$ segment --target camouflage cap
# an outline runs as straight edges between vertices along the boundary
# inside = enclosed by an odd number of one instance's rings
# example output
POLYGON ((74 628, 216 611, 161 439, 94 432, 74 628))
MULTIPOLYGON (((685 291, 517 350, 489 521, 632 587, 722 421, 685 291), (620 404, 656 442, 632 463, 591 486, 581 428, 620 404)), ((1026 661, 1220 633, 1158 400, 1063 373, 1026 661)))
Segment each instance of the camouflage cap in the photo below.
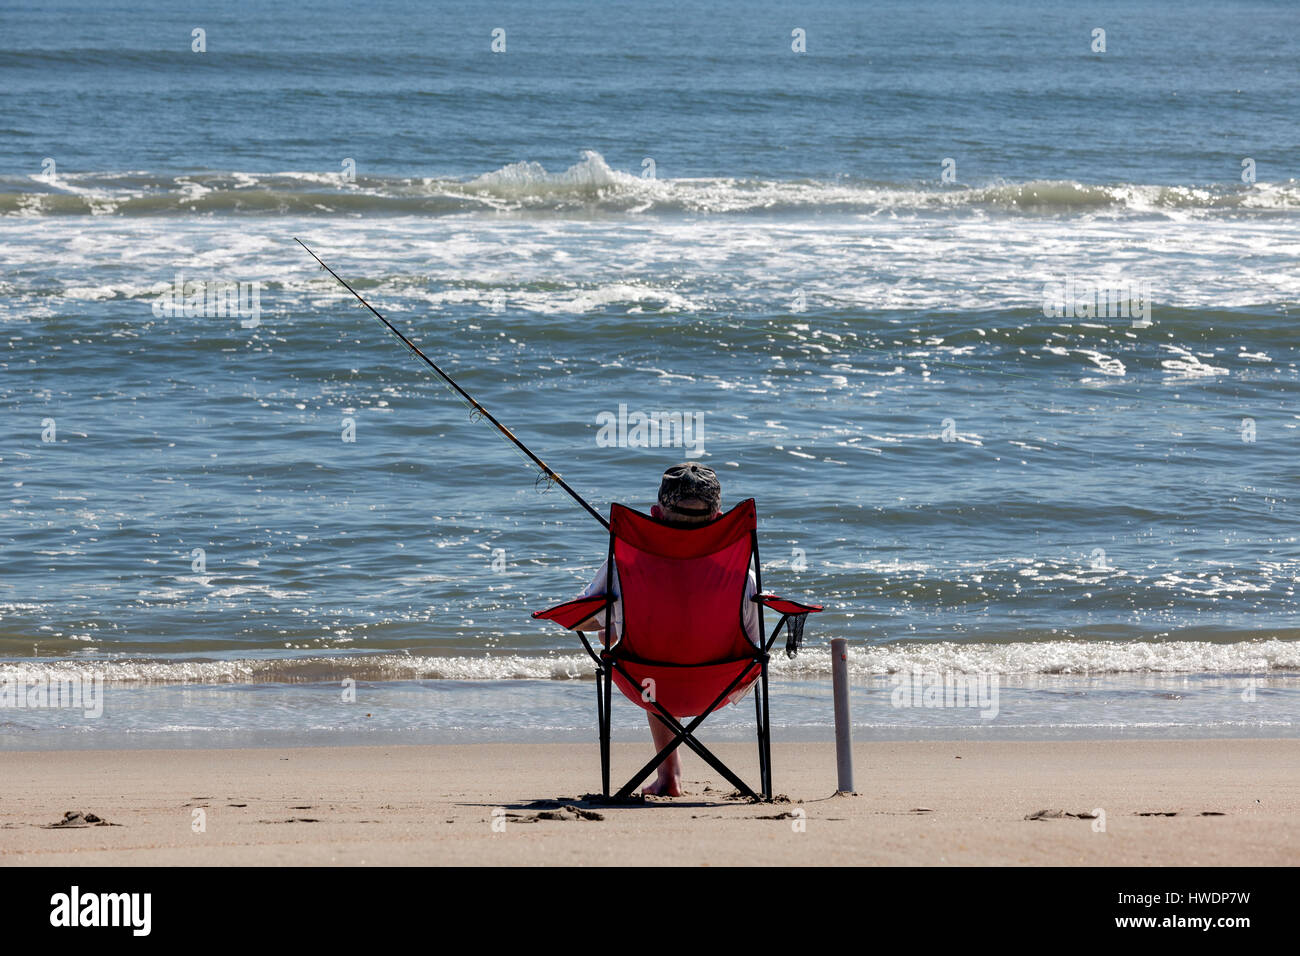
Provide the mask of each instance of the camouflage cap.
POLYGON ((663 475, 658 495, 660 506, 684 515, 707 517, 720 510, 721 500, 720 484, 716 474, 712 469, 697 462, 684 462, 668 469, 663 475), (700 502, 704 507, 691 506, 683 507, 678 503, 692 500, 700 502))

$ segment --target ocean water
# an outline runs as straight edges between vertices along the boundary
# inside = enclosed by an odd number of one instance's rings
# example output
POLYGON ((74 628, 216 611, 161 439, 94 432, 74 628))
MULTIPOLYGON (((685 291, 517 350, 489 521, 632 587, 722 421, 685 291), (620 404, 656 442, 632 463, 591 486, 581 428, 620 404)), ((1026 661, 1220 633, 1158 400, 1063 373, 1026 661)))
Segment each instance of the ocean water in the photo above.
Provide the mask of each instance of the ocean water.
MULTIPOLYGON (((43 706, 0 707, 0 745, 21 747, 308 734, 314 739, 496 739, 586 734, 592 727, 590 662, 563 633, 528 616, 582 589, 604 555, 603 529, 455 398, 292 240, 299 236, 602 512, 612 500, 648 509, 664 466, 695 457, 718 470, 726 502, 757 498, 766 589, 821 603, 800 658, 777 661, 776 723, 786 734, 819 739, 830 731, 828 640, 849 638, 857 726, 877 734, 1293 734, 1300 722, 1297 313, 1300 309, 1300 9, 1290 2, 748 4, 346 4, 326 0, 308 17, 243 1, 211 9, 156 3, 0 6, 0 688, 48 678, 105 679, 103 717, 43 706), (893 707, 890 690, 914 671, 991 678, 1003 692, 996 717, 971 708, 893 707), (656 448, 608 441, 607 421, 673 413, 695 426, 656 448), (233 308, 167 309, 167 291, 191 282, 236 284, 233 308)), ((720 732, 747 733, 737 710, 720 732)))

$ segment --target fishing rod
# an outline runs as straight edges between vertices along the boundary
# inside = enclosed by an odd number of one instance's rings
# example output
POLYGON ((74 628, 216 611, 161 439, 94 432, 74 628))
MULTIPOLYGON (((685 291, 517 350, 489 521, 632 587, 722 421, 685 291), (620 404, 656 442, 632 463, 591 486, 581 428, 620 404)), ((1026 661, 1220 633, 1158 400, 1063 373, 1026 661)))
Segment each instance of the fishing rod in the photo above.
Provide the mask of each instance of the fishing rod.
POLYGON ((491 423, 538 467, 547 480, 558 485, 608 530, 610 524, 597 510, 584 499, 541 459, 529 449, 507 428, 490 413, 361 296, 296 236, 296 241, 331 275, 387 327, 406 346, 409 351, 423 361, 467 402, 477 414, 491 423))

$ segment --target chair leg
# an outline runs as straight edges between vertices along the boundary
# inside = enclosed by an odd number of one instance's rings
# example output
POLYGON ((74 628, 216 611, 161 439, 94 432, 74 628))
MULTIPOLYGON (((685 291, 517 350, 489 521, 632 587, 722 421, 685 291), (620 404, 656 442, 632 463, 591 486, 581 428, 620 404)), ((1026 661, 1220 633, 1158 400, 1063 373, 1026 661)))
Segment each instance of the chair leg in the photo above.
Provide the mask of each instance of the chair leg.
POLYGON ((607 799, 610 795, 610 782, 611 770, 610 766, 611 706, 611 673, 609 667, 604 667, 597 683, 598 705, 601 713, 599 724, 601 737, 600 746, 602 773, 602 793, 607 799))
POLYGON ((650 776, 659 766, 684 740, 682 735, 658 714, 653 714, 664 724, 677 733, 676 737, 640 769, 621 789, 617 795, 617 799, 627 799, 644 780, 650 776))
POLYGON ((761 684, 755 687, 754 696, 756 711, 756 723, 758 743, 758 753, 760 776, 760 789, 764 786, 767 775, 767 756, 764 744, 765 737, 763 718, 762 688, 761 684))
POLYGON ((758 795, 740 778, 693 737, 688 732, 682 741, 707 763, 733 785, 744 796, 757 800, 759 799, 758 795))
POLYGON ((678 745, 684 744, 735 787, 742 795, 758 800, 759 796, 743 781, 693 736, 693 732, 708 714, 696 716, 689 725, 684 726, 659 714, 654 715, 675 733, 674 739, 658 753, 630 779, 617 794, 615 799, 627 799, 635 790, 678 745))
POLYGON ((762 744, 764 755, 762 762, 763 779, 761 783, 766 801, 771 801, 773 797, 772 788, 771 761, 771 743, 769 701, 768 674, 767 662, 763 661, 761 673, 762 697, 762 744))
MULTIPOLYGON (((684 743, 746 796, 756 800, 761 798, 692 735, 705 718, 715 711, 740 683, 753 665, 751 664, 735 677, 707 708, 684 726, 659 703, 653 702, 654 714, 675 733, 674 739, 619 791, 615 799, 626 798, 677 746, 684 743)), ((615 659, 607 663, 609 670, 605 678, 607 714, 613 668, 619 668, 619 672, 627 679, 632 679, 615 659)), ((770 750, 763 750, 765 758, 770 760, 770 750)), ((766 717, 766 706, 762 712, 766 717)))

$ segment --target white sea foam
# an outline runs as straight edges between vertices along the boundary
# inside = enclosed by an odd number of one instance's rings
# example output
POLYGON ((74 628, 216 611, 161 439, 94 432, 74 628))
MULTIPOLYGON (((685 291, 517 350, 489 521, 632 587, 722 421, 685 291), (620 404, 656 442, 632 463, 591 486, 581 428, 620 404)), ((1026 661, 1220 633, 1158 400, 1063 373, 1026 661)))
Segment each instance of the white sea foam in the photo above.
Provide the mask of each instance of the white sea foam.
POLYGON ((1179 376, 1192 377, 1208 377, 1223 374, 1228 374, 1229 369, 1208 364, 1199 356, 1184 348, 1173 345, 1162 345, 1164 349, 1175 354, 1177 358, 1162 360, 1161 365, 1168 373, 1179 376))
MULTIPOLYGON (((850 644, 850 672, 856 680, 921 668, 925 670, 1012 675, 1193 674, 1294 674, 1300 672, 1300 642, 1267 639, 1225 644, 1189 641, 1148 642, 1062 641, 966 644, 947 642, 878 645, 850 644)), ((485 681, 592 679, 595 666, 586 655, 498 655, 430 657, 384 654, 276 659, 200 660, 34 660, 0 664, 0 679, 25 674, 55 680, 100 673, 111 684, 189 684, 320 683, 350 678, 365 681, 420 680, 485 681)), ((774 655, 772 666, 774 676, 793 679, 827 679, 832 665, 826 647, 808 646, 793 660, 774 655)))
MULTIPOLYGON (((432 306, 479 304, 488 315, 497 296, 507 311, 552 315, 580 314, 612 308, 650 312, 769 311, 790 306, 796 289, 803 289, 809 307, 876 314, 887 309, 924 311, 1038 309, 1043 283, 1063 274, 1107 275, 1117 269, 1148 277, 1162 291, 1152 304, 1157 331, 1169 330, 1169 310, 1247 308, 1300 300, 1300 273, 1278 267, 1294 227, 1288 220, 1264 219, 1226 224, 1134 221, 1124 228, 1147 251, 1136 268, 1127 245, 1113 242, 1113 225, 1076 219, 1064 233, 1057 222, 1041 220, 895 220, 885 225, 852 217, 819 219, 814 229, 804 221, 666 217, 638 222, 633 236, 625 221, 595 222, 575 231, 572 222, 553 219, 476 221, 472 232, 453 220, 385 219, 385 240, 375 241, 373 222, 334 221, 329 225, 331 245, 319 249, 352 275, 374 277, 365 294, 381 310, 422 298, 432 306), (775 274, 768 256, 753 254, 757 245, 779 249, 781 269, 775 274), (687 291, 677 288, 672 277, 679 272, 704 277, 687 291), (1242 259, 1243 245, 1261 250, 1242 259)), ((0 218, 0 252, 11 269, 55 269, 59 275, 82 276, 59 295, 84 300, 149 297, 157 283, 173 279, 175 270, 158 273, 158 261, 173 262, 195 274, 212 271, 262 281, 267 299, 290 309, 340 297, 327 276, 303 268, 301 251, 262 230, 243 230, 221 220, 58 218, 36 233, 19 221, 0 218), (120 273, 107 275, 99 253, 108 245, 120 250, 120 273)), ((1050 327, 1064 336, 1052 345, 1073 349, 1107 376, 1118 377, 1127 359, 1096 341, 1108 335, 1103 323, 1056 321, 1050 327)), ((855 343, 809 333, 791 343, 850 367, 849 378, 903 375, 902 367, 883 369, 840 359, 855 343)), ((50 311, 51 297, 27 292, 0 302, 0 320, 24 322, 50 311)), ((1186 352, 1166 357, 1168 376, 1213 376, 1227 360, 1203 360, 1186 352)), ((941 358, 960 363, 972 346, 966 343, 941 358)), ((1128 323, 1115 324, 1114 336, 1129 333, 1128 323)))

